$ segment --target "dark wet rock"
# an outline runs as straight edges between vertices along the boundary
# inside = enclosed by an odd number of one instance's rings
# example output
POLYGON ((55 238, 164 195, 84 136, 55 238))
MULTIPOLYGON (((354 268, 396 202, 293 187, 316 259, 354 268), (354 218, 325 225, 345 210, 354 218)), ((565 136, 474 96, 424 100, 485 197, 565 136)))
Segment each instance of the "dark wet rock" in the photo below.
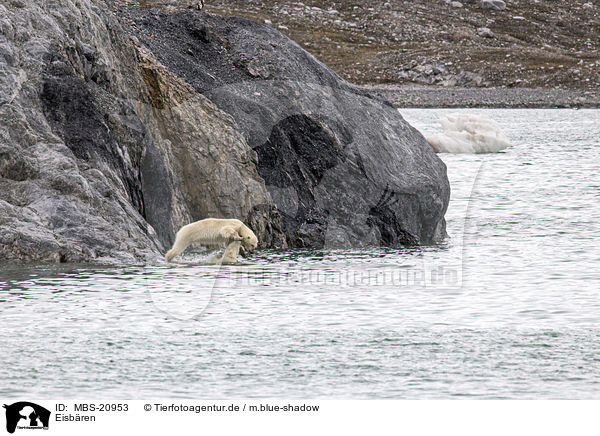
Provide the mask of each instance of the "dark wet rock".
POLYGON ((133 7, 125 10, 136 36, 153 51, 158 60, 233 117, 248 143, 256 151, 258 169, 282 218, 288 244, 294 246, 403 245, 441 240, 445 233, 443 216, 448 202, 449 189, 444 166, 418 132, 409 126, 394 108, 383 101, 350 86, 312 56, 270 26, 244 19, 218 16, 181 10, 171 11, 133 7))

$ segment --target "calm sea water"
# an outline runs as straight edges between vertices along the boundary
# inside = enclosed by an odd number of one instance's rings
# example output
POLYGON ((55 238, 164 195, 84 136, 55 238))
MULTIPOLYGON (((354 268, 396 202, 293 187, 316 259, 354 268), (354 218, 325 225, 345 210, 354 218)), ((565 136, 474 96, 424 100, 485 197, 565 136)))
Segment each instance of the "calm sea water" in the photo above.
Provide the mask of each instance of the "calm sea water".
MULTIPOLYGON (((437 246, 398 250, 385 249, 259 252, 239 265, 219 268, 200 264, 204 253, 189 253, 179 265, 114 266, 96 267, 81 265, 2 267, 0 274, 0 396, 19 398, 74 398, 139 399, 156 397, 211 398, 277 397, 282 398, 600 398, 600 156, 600 110, 469 110, 464 112, 488 115, 500 123, 514 145, 500 153, 481 155, 440 155, 447 165, 453 193, 447 216, 449 239, 437 246)), ((425 133, 437 131, 437 117, 457 110, 401 110, 403 116, 425 133)))

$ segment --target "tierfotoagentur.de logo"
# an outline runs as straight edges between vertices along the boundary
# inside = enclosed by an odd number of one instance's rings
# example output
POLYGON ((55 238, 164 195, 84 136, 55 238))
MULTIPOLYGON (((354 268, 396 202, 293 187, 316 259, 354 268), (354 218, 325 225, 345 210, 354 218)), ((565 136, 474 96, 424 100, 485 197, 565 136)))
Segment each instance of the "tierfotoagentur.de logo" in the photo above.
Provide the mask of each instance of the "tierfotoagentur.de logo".
POLYGON ((23 402, 17 402, 10 405, 2 405, 6 410, 6 429, 10 434, 14 433, 16 429, 25 429, 29 430, 34 429, 48 429, 51 412, 45 408, 34 403, 22 401, 23 402))

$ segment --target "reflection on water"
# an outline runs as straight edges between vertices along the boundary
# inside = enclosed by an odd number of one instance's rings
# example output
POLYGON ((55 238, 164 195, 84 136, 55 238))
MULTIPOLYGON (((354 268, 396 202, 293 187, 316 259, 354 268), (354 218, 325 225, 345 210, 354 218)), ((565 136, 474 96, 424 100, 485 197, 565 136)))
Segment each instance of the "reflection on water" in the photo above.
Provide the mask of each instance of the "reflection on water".
MULTIPOLYGON (((599 398, 596 377, 600 369, 600 251, 596 243, 600 228, 600 159, 600 110, 479 110, 499 122, 514 146, 491 155, 445 155, 453 195, 447 215, 449 239, 438 245, 395 250, 389 249, 259 251, 236 266, 202 265, 203 253, 189 253, 177 265, 101 266, 78 265, 4 266, 0 272, 0 344, 2 356, 0 395, 11 397, 59 398, 238 397, 415 398, 599 398)), ((404 116, 425 133, 436 132, 438 116, 448 110, 401 110, 404 116)))

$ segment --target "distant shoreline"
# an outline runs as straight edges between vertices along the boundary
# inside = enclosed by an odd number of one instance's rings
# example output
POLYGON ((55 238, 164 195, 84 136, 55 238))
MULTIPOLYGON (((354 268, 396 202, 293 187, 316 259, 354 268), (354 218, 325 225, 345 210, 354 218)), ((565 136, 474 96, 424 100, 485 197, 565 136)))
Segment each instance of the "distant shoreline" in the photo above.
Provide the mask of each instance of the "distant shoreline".
POLYGON ((511 88, 498 88, 494 87, 484 88, 429 87, 424 86, 381 85, 357 85, 358 88, 365 89, 384 98, 397 107, 412 108, 459 108, 463 107, 472 108, 600 108, 600 90, 582 89, 511 88))

